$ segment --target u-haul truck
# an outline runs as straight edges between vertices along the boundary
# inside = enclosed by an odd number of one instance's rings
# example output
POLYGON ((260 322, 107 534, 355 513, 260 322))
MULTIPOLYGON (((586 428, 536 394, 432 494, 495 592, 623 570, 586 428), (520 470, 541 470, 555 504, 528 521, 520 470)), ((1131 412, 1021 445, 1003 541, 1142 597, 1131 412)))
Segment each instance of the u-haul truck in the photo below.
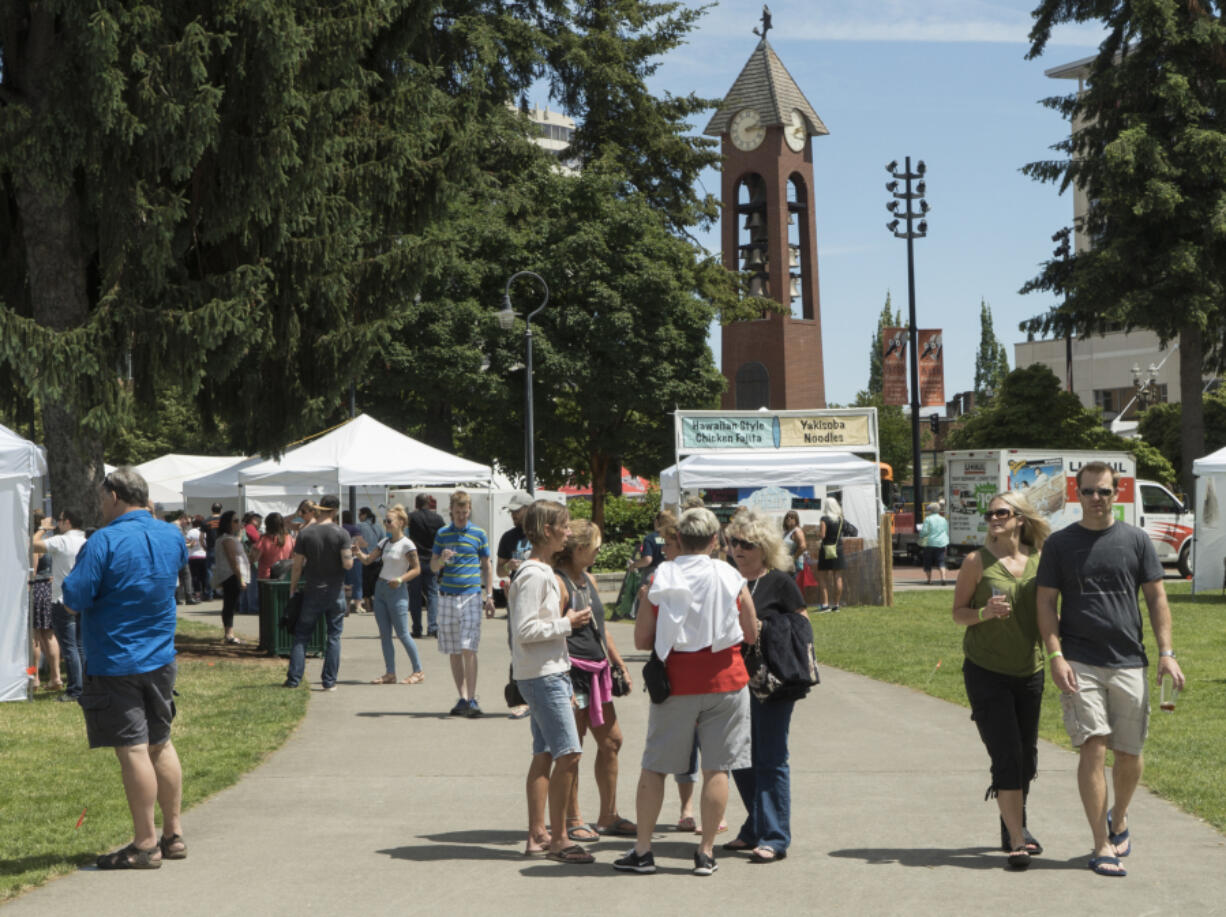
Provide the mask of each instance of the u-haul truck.
POLYGON ((1091 461, 1104 462, 1119 474, 1119 487, 1113 509, 1118 520, 1142 527, 1148 532, 1163 563, 1178 563, 1182 575, 1191 575, 1193 515, 1178 498, 1158 482, 1137 479, 1133 455, 1121 452, 1008 449, 946 451, 945 455, 945 492, 950 533, 950 553, 960 557, 984 544, 987 530, 983 515, 993 494, 1008 490, 1022 491, 1055 531, 1082 518, 1075 477, 1082 466, 1091 461))

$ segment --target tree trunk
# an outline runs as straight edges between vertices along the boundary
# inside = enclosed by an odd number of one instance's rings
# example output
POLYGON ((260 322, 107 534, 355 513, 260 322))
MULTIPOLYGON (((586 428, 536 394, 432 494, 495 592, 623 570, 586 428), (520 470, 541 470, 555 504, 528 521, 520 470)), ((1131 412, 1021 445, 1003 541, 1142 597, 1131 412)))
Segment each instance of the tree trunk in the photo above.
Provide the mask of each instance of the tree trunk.
POLYGON ((1205 453, 1203 400, 1202 393, 1203 342, 1201 327, 1189 322, 1180 329, 1180 351, 1181 448, 1180 484, 1191 501, 1195 492, 1194 485, 1193 462, 1205 453))
POLYGON ((604 527, 604 507, 606 491, 606 474, 609 462, 609 457, 602 453, 597 452, 590 455, 590 468, 592 492, 592 504, 591 519, 601 532, 603 537, 604 527))

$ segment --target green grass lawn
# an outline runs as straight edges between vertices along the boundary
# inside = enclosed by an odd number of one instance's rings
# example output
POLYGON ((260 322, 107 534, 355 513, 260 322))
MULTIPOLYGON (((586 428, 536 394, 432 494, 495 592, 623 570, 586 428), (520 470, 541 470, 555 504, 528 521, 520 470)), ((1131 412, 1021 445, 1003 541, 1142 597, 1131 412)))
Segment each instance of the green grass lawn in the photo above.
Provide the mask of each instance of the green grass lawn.
MULTIPOLYGON (((0 838, 0 901, 66 872, 131 839, 131 823, 115 757, 109 749, 88 750, 81 710, 76 704, 55 702, 55 694, 40 693, 33 703, 0 703, 0 749, 5 763, 0 772, 0 798, 4 801, 4 831, 0 838), (87 810, 83 824, 76 826, 83 810, 87 810)), ((220 647, 220 628, 180 620, 177 641, 180 650, 177 710, 172 736, 183 763, 185 810, 229 786, 283 743, 305 713, 308 691, 283 691, 284 661, 261 657, 250 647, 220 647)))
MULTIPOLYGON (((1151 691, 1152 715, 1146 748, 1144 782, 1148 788, 1226 833, 1226 664, 1226 601, 1218 596, 1192 596, 1187 583, 1167 583, 1173 621, 1173 643, 1188 683, 1173 714, 1157 710, 1157 689, 1151 691)), ((951 618, 952 589, 938 592, 906 591, 895 593, 895 608, 845 607, 837 614, 811 614, 818 659, 822 663, 888 682, 907 686, 967 707, 961 671, 963 630, 951 618)), ((1071 746, 1062 724, 1058 694, 1048 677, 1039 736, 1066 748, 1071 746)), ((1156 647, 1146 618, 1146 646, 1151 657, 1156 656, 1156 647)))

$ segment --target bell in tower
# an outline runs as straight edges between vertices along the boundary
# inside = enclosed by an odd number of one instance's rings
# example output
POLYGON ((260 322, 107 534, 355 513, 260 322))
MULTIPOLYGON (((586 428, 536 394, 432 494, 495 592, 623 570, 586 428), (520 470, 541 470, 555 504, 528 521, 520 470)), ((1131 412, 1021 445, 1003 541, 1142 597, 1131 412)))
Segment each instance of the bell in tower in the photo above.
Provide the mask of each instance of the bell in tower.
POLYGON ((765 37, 772 24, 765 6, 761 29, 752 30, 761 39, 704 132, 720 138, 723 157, 721 238, 724 266, 747 276, 747 296, 768 300, 757 319, 732 323, 722 329, 722 370, 729 383, 723 402, 724 409, 808 409, 825 407, 811 139, 829 132, 765 37))

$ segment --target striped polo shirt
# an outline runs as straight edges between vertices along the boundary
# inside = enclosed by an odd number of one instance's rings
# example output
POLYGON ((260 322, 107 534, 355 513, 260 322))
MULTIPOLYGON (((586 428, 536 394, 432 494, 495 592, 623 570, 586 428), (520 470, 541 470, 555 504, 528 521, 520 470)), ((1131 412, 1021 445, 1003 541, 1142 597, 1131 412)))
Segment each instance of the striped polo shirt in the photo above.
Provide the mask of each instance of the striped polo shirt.
POLYGON ((469 523, 465 529, 459 529, 453 524, 447 524, 437 532, 433 547, 433 555, 438 556, 448 547, 456 553, 438 575, 439 591, 444 594, 459 595, 481 592, 481 560, 490 558, 488 538, 484 530, 469 523))

